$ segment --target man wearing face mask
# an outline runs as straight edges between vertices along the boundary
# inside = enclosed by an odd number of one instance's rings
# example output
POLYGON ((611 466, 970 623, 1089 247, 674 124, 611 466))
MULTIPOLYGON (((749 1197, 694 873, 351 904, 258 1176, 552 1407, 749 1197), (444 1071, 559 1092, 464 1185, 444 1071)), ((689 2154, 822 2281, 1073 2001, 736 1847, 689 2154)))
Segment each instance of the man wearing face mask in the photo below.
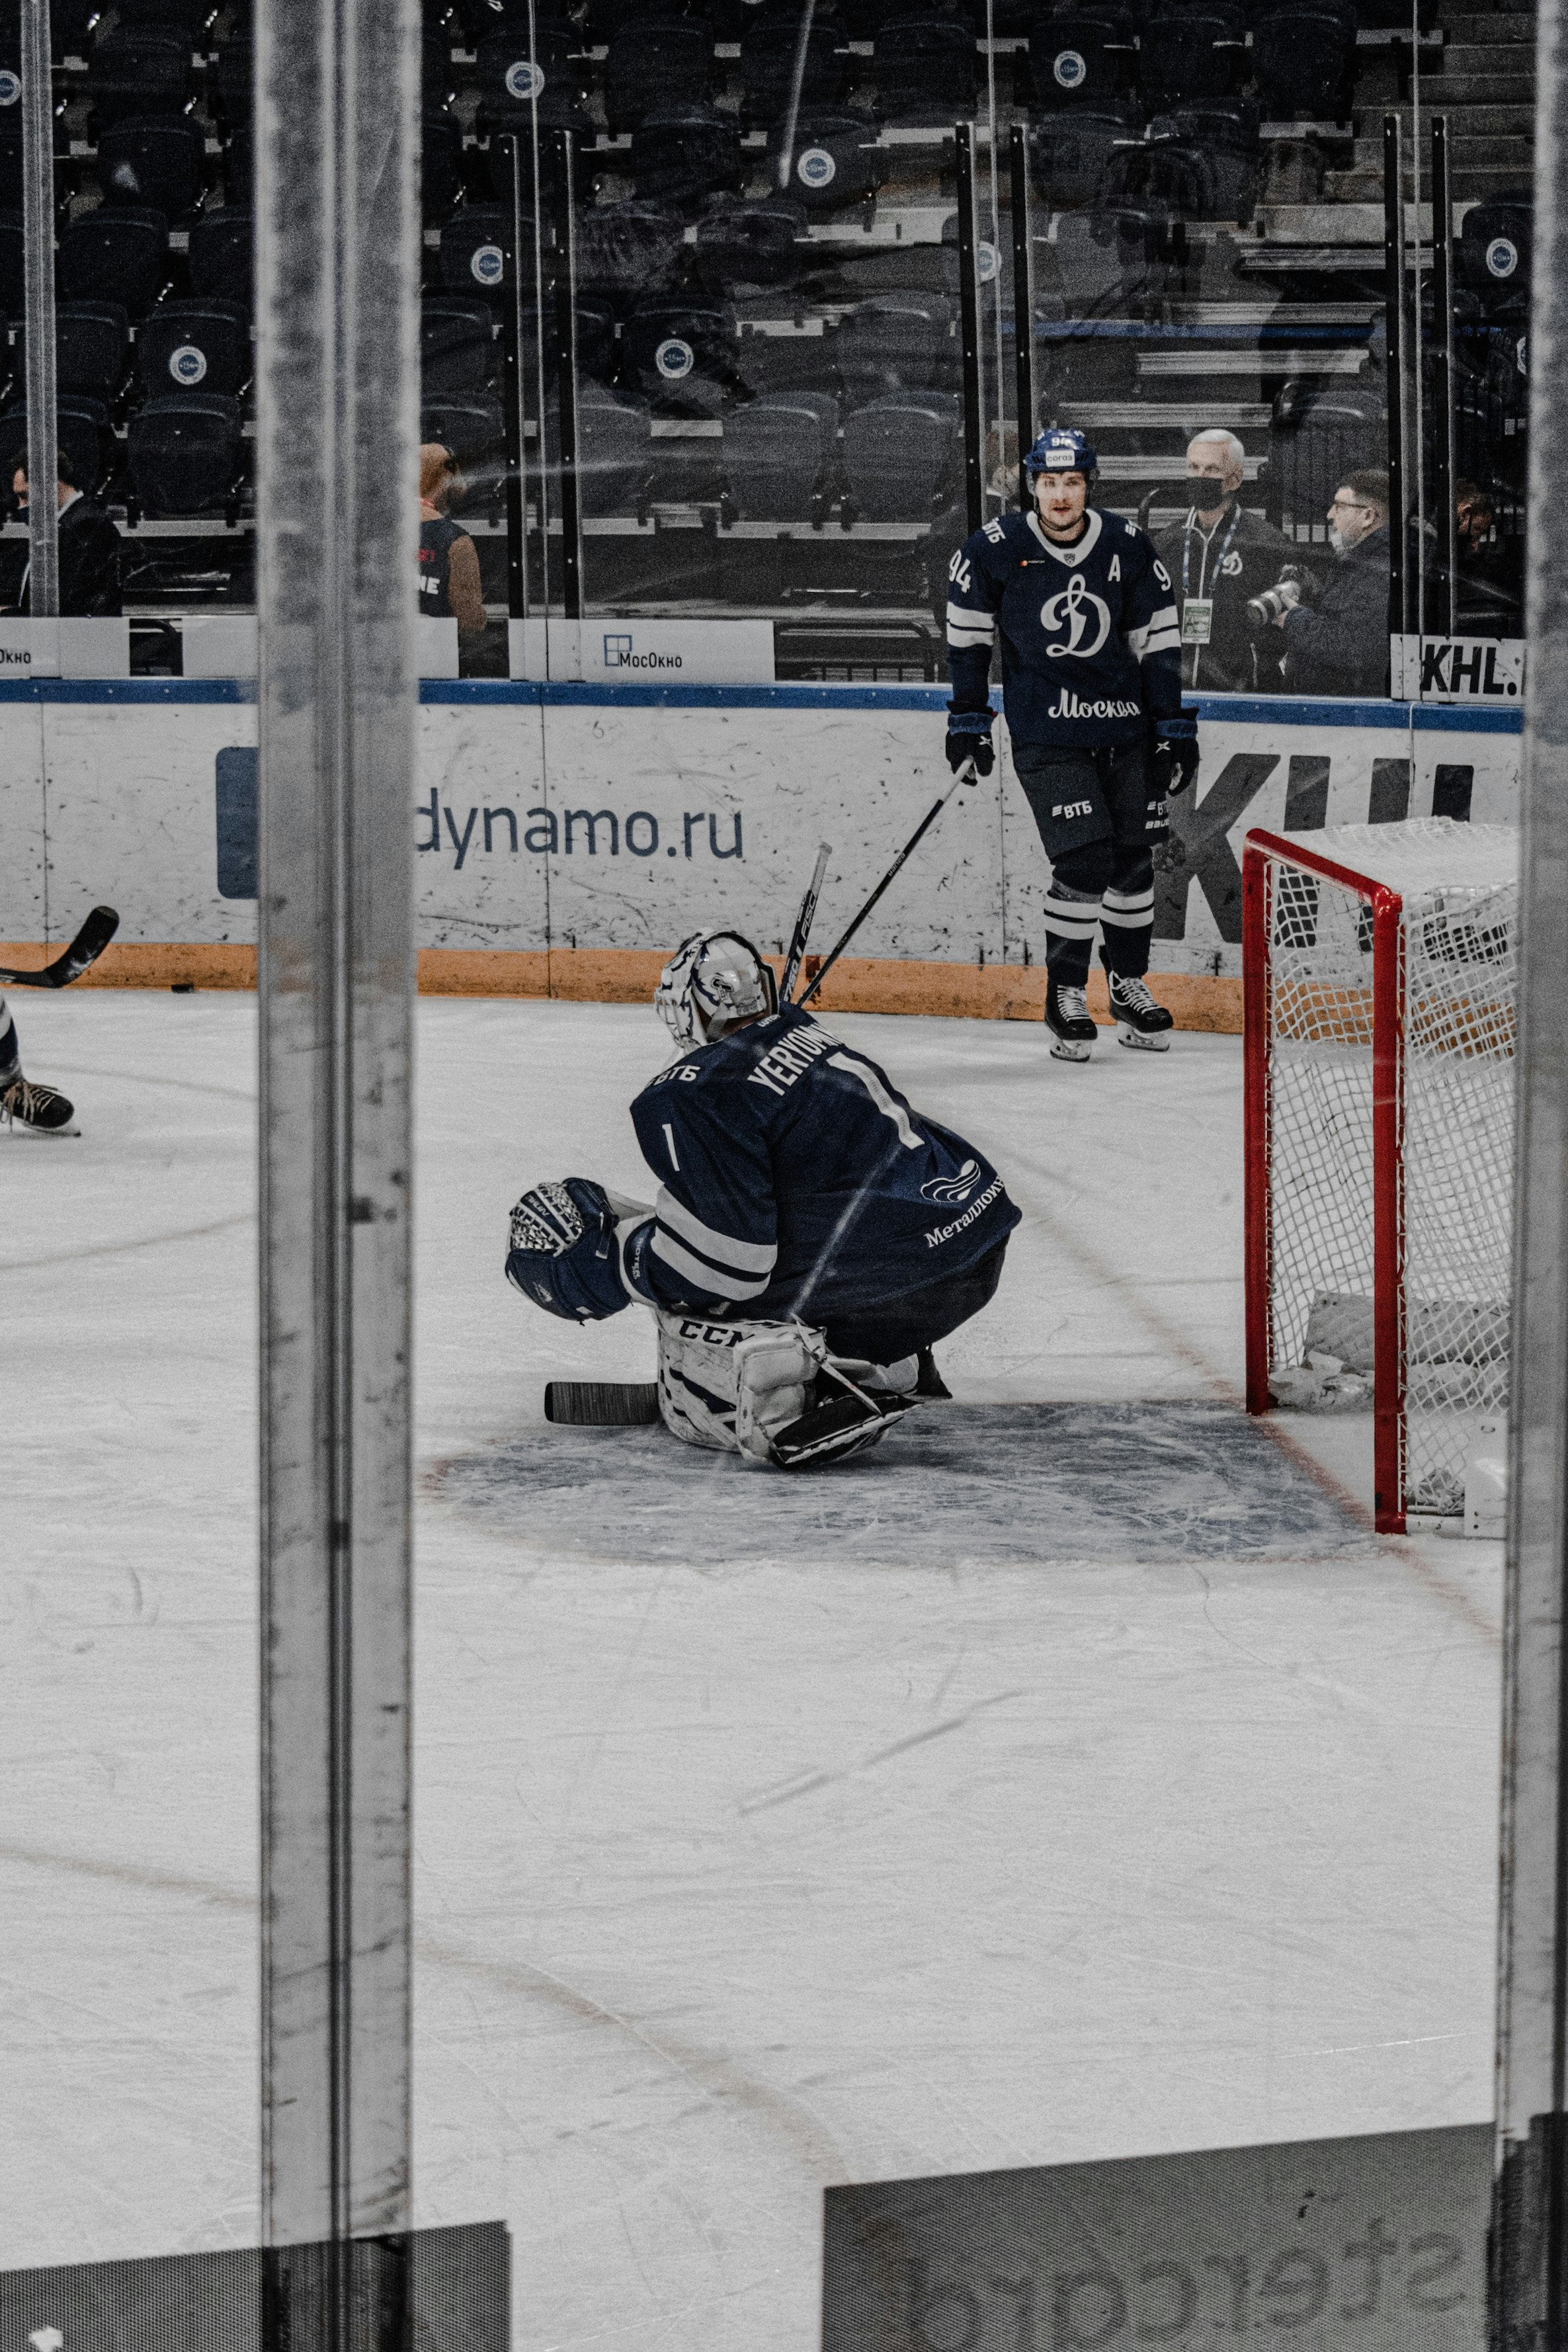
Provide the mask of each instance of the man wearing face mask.
POLYGON ((1351 472, 1341 480, 1327 512, 1330 541, 1338 559, 1323 581, 1312 608, 1301 603, 1293 583, 1288 583, 1291 602, 1274 623, 1286 635, 1286 677, 1291 692, 1309 695, 1379 698, 1386 694, 1389 655, 1389 483, 1385 472, 1368 469, 1351 472))
POLYGON ((1276 583, 1299 551, 1261 517, 1247 511, 1241 502, 1245 453, 1241 441, 1223 427, 1201 431, 1188 445, 1186 462, 1186 485, 1193 502, 1183 522, 1155 536, 1155 548, 1174 580, 1181 619, 1183 686, 1187 689, 1212 692, 1276 691, 1281 682, 1283 649, 1270 630, 1260 629, 1246 611, 1248 601, 1276 583))

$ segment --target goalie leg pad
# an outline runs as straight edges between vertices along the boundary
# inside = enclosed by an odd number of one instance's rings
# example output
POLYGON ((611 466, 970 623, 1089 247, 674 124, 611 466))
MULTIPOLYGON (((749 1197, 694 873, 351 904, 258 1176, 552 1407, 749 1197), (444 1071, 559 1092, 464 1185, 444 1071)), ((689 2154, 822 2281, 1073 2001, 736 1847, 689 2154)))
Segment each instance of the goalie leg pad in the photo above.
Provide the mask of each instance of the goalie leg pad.
POLYGON ((721 1322, 658 1308, 660 1415, 672 1433, 685 1443, 770 1462, 769 1431, 800 1416, 826 1348, 821 1334, 798 1325, 739 1321, 721 1322))

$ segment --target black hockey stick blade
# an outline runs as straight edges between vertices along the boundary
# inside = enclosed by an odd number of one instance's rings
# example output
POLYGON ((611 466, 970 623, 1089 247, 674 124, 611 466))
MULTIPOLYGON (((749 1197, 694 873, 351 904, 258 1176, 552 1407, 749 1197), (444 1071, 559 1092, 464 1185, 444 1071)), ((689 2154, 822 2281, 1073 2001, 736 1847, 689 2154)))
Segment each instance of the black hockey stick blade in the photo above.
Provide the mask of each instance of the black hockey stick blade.
POLYGON ((104 905, 92 909, 74 940, 59 956, 41 969, 28 970, 0 968, 0 986, 61 988, 77 980, 98 958, 118 930, 119 918, 116 910, 104 905))
POLYGON ((552 1381, 546 1385, 545 1419, 553 1423, 580 1426, 633 1426, 655 1423, 660 1419, 657 1383, 552 1381))
POLYGON ((960 783, 971 783, 977 780, 973 760, 968 760, 955 773, 952 782, 929 810, 823 961, 817 973, 798 1001, 802 1009, 809 1003, 902 868, 943 810, 960 783))

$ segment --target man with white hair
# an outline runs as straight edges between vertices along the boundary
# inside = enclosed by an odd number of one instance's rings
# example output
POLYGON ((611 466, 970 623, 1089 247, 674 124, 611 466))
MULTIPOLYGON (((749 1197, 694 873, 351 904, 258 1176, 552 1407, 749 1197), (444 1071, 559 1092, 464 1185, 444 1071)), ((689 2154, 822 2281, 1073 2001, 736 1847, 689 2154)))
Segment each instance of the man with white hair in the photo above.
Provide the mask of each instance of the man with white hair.
POLYGON ((1276 633, 1255 623, 1246 613, 1247 602, 1275 583, 1298 553, 1292 543, 1241 503, 1246 454, 1241 441, 1225 427, 1211 427, 1197 434, 1188 445, 1185 467, 1192 504, 1182 522, 1155 536, 1155 546, 1174 582, 1181 616, 1183 688, 1216 692, 1278 691, 1281 682, 1281 649, 1276 633))

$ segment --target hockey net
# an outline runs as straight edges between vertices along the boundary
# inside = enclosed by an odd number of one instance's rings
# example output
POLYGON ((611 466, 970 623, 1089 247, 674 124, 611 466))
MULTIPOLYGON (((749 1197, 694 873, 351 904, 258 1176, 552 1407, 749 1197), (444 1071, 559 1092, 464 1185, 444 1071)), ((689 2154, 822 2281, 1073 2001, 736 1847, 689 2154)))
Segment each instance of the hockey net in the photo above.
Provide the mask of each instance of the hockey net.
POLYGON ((1479 1424, 1507 1411, 1520 836, 1513 828, 1433 819, 1398 824, 1343 826, 1293 839, 1256 831, 1248 836, 1244 873, 1247 1049, 1247 1293, 1249 1410, 1278 1404, 1374 1411, 1377 1526, 1399 1532, 1409 1514, 1451 1517, 1463 1510, 1467 1464, 1479 1424))

